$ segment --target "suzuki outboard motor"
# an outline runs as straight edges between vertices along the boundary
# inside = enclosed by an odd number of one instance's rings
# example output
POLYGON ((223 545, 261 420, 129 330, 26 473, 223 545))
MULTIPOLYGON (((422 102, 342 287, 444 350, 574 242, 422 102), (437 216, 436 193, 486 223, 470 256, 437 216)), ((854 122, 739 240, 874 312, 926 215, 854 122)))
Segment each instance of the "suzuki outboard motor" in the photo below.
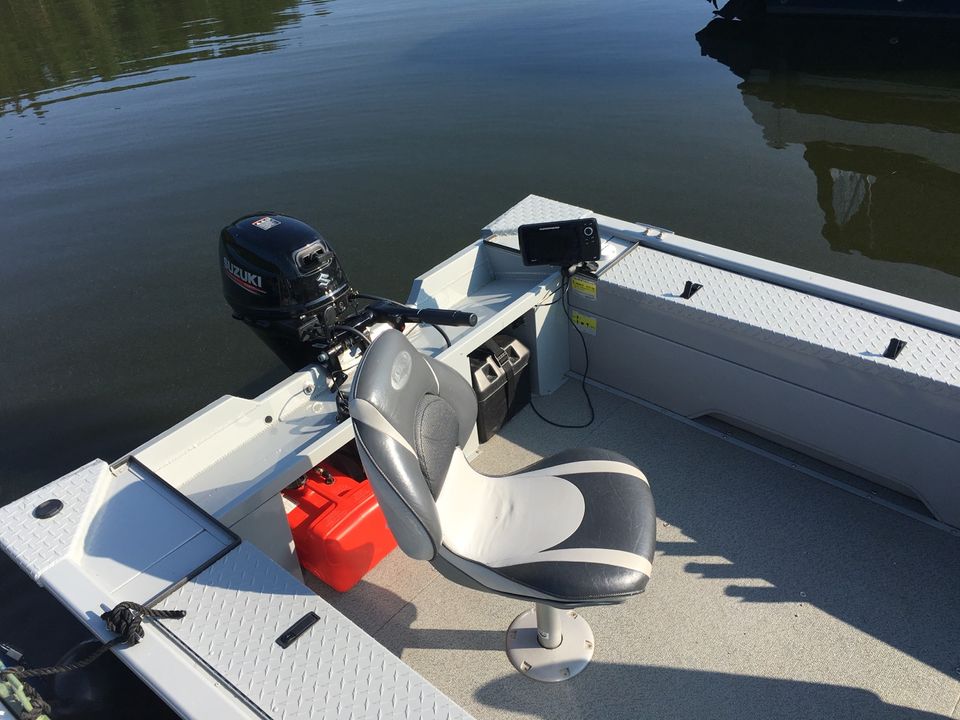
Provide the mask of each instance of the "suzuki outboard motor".
POLYGON ((241 217, 223 229, 220 236, 220 260, 224 295, 235 317, 247 323, 255 332, 292 371, 317 361, 318 351, 314 344, 321 330, 332 327, 355 312, 348 280, 331 246, 315 229, 294 218, 272 212, 266 212, 241 217))

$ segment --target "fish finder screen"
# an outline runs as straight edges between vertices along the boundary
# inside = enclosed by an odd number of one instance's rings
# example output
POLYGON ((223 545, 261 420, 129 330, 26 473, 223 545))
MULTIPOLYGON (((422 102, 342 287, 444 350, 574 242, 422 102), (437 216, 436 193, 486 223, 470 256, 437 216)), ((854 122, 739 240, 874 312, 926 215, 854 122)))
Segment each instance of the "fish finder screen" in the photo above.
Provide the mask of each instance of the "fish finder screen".
POLYGON ((575 265, 581 262, 600 259, 600 244, 598 226, 595 218, 547 223, 539 223, 520 226, 518 232, 521 253, 524 265, 545 265, 568 266, 575 265))

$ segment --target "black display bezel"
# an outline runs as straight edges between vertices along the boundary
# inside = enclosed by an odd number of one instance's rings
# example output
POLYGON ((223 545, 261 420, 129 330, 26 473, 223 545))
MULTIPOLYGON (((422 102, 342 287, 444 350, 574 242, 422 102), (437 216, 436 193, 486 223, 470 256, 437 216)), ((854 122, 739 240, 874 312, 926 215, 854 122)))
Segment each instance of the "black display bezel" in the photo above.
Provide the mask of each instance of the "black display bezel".
POLYGON ((520 226, 518 230, 519 247, 524 265, 551 265, 565 267, 576 265, 582 262, 600 260, 600 246, 599 229, 595 217, 573 220, 528 224, 520 226))

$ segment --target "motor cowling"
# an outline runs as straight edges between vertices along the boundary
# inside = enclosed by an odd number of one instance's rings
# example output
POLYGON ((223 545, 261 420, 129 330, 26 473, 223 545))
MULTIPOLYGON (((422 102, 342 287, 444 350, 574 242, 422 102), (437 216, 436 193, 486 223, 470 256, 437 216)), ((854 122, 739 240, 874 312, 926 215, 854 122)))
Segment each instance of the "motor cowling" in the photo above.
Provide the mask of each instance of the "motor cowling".
POLYGON ((318 326, 329 326, 350 313, 350 287, 345 273, 331 245, 315 229, 295 218, 273 212, 262 212, 241 217, 221 230, 219 248, 223 293, 235 317, 247 323, 254 331, 290 369, 295 370, 316 361, 315 334, 318 326))

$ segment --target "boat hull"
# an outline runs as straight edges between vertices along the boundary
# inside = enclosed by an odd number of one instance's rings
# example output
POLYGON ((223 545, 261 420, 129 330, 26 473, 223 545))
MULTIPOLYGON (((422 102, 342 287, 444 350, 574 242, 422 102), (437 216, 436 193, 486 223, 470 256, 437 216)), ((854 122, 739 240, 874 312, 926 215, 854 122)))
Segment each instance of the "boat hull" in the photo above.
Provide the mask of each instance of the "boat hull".
POLYGON ((960 18, 960 7, 954 0, 908 0, 904 1, 892 0, 767 0, 766 9, 769 14, 788 15, 798 14, 811 15, 869 16, 911 17, 922 18, 960 18))

